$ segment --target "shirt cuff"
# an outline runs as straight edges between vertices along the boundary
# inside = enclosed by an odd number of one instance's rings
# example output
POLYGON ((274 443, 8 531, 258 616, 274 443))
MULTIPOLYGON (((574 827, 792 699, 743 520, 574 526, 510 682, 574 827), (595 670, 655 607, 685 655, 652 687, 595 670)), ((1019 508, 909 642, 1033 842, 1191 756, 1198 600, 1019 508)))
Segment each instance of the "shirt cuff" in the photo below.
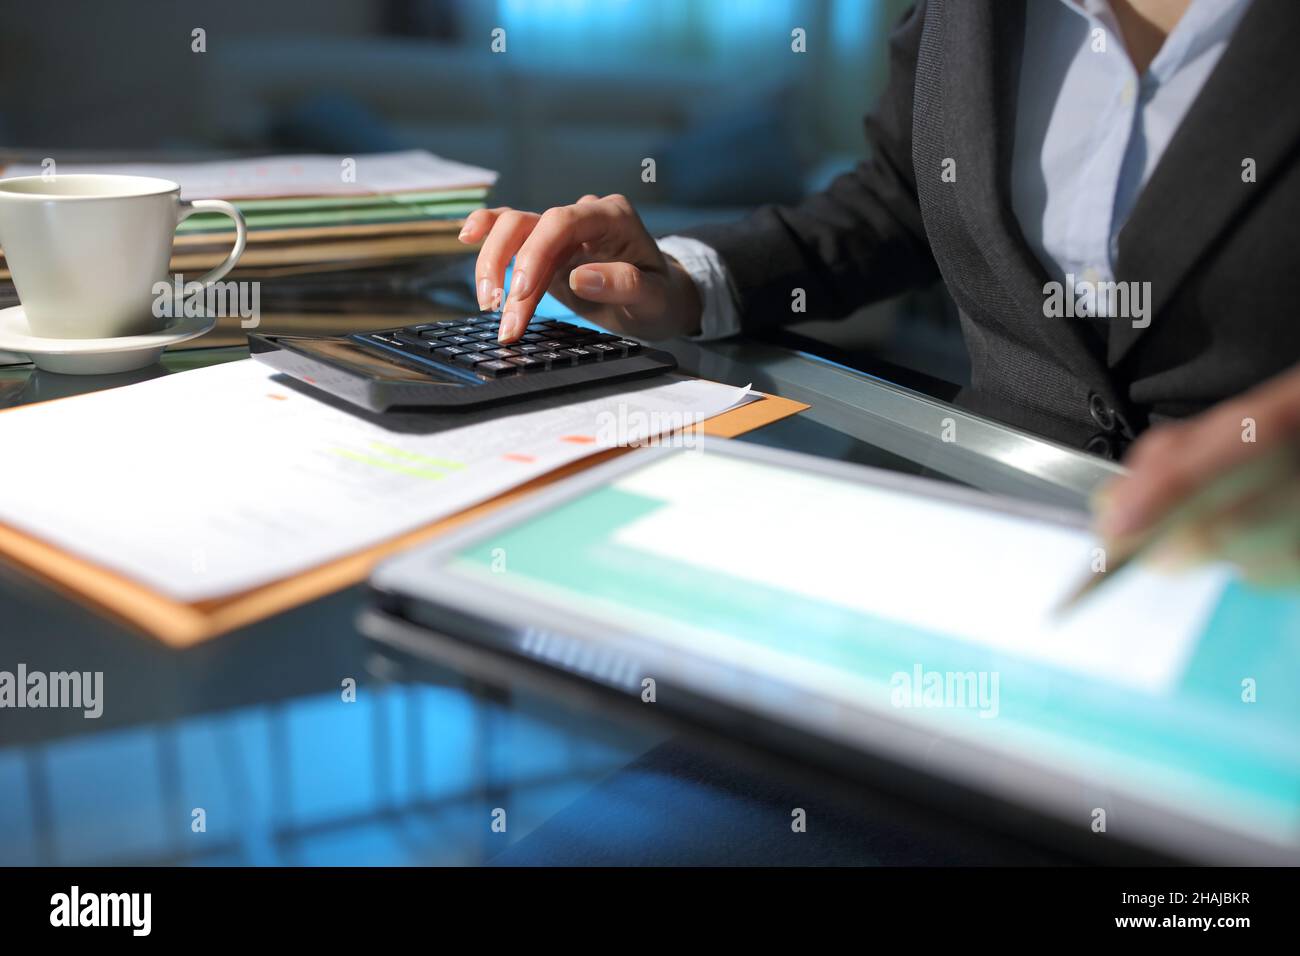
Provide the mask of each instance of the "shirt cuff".
POLYGON ((740 333, 740 317, 728 272, 719 254, 710 246, 698 240, 680 236, 668 236, 657 240, 660 251, 679 262, 697 288, 702 303, 701 334, 689 338, 702 341, 722 338, 740 333))

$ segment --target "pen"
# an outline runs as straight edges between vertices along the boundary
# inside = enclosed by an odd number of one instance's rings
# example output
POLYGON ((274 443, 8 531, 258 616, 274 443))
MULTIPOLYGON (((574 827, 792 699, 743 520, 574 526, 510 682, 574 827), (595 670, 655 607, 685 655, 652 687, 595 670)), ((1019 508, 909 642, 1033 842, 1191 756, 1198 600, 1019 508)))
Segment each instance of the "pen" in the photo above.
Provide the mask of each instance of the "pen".
POLYGON ((1146 554, 1164 535, 1165 528, 1162 523, 1150 531, 1136 536, 1126 542, 1106 549, 1107 565, 1104 571, 1090 573, 1081 579, 1054 608, 1053 615, 1058 617, 1067 613, 1080 603, 1086 596, 1104 584, 1109 578, 1146 554))

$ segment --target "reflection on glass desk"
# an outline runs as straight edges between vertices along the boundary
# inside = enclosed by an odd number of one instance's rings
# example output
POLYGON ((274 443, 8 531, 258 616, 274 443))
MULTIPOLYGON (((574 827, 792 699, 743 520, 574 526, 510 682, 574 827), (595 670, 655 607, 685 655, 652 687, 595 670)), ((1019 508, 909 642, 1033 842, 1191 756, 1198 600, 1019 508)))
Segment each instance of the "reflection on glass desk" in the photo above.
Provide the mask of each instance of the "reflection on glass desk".
MULTIPOLYGON (((721 766, 653 728, 594 721, 560 702, 514 696, 447 674, 406 670, 376 652, 355 627, 368 599, 355 587, 183 652, 170 651, 0 563, 0 669, 104 671, 105 710, 98 720, 61 710, 5 710, 0 723, 0 864, 166 863, 223 864, 435 864, 495 862, 1022 862, 1043 857, 1003 837, 858 798, 847 806, 828 799, 823 819, 838 821, 796 848, 764 846, 746 836, 746 826, 765 827, 769 808, 820 800, 783 771, 721 766), (504 833, 492 828, 497 808, 509 808, 504 833), (356 681, 356 701, 342 700, 347 680, 356 681)), ((809 412, 758 430, 743 439, 832 458, 936 477, 1076 509, 1115 466, 1008 429, 852 369, 769 344, 729 342, 670 346, 685 371, 810 402, 809 412), (958 417, 967 439, 958 447, 934 440, 941 420, 958 417)), ((330 295, 328 305, 264 296, 263 332, 391 325, 392 316, 441 318, 469 312, 467 290, 393 302, 330 295)), ((0 367, 0 406, 11 407, 246 357, 239 330, 219 328, 217 338, 165 354, 161 368, 101 378, 52 376, 18 363, 0 367)))
POLYGON ((37 747, 10 746, 0 750, 0 786, 9 797, 0 818, 0 863, 7 865, 193 864, 208 865, 442 865, 482 863, 587 791, 598 780, 637 756, 637 738, 601 739, 541 720, 455 687, 363 685, 355 703, 342 703, 341 693, 329 692, 59 739, 37 747), (509 807, 506 832, 495 832, 489 825, 496 806, 509 807))

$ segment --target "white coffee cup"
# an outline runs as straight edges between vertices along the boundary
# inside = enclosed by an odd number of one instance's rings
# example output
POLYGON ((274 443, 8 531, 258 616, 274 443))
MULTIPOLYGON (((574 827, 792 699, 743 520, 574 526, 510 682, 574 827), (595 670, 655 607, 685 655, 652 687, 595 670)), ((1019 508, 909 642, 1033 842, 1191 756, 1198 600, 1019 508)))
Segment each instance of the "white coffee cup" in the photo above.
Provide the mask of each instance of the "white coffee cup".
POLYGON ((181 201, 179 184, 161 178, 99 174, 20 177, 0 180, 0 243, 32 336, 67 339, 117 337, 157 331, 164 323, 154 312, 154 284, 168 279, 174 232, 179 223, 196 212, 215 211, 229 216, 235 222, 236 238, 232 250, 221 264, 197 280, 205 287, 221 279, 233 268, 246 246, 246 221, 236 207, 222 200, 181 201))

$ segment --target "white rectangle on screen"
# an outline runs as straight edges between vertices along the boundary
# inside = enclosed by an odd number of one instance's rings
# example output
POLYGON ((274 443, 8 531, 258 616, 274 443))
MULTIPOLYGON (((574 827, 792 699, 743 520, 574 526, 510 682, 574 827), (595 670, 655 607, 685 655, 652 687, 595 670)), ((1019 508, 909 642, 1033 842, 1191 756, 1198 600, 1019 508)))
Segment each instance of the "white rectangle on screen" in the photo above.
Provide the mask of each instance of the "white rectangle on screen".
POLYGON ((1085 531, 1018 515, 731 458, 706 455, 675 455, 623 477, 616 487, 665 501, 665 506, 619 529, 617 543, 676 561, 941 634, 952 638, 1151 693, 1165 693, 1176 681, 1226 581, 1225 572, 1213 568, 1172 575, 1132 568, 1069 614, 1056 618, 1052 612, 1064 595, 1090 567, 1097 541, 1085 531))

